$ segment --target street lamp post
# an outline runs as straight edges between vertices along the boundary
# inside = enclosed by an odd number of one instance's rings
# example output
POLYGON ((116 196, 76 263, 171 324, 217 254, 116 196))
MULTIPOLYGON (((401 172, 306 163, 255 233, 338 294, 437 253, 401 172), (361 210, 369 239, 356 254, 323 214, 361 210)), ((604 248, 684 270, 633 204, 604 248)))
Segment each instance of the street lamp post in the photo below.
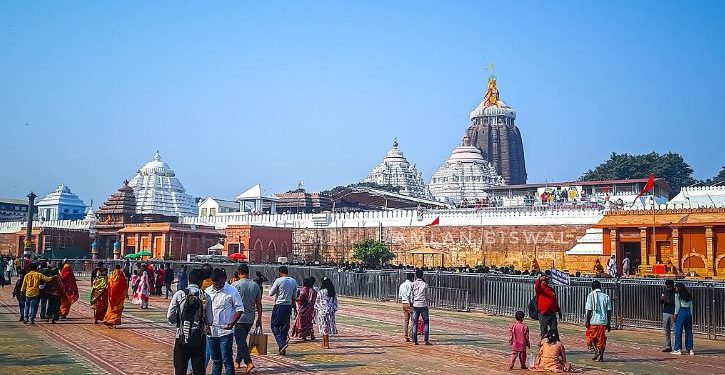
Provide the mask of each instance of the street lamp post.
POLYGON ((26 236, 24 244, 24 251, 22 255, 30 257, 33 251, 32 248, 32 231, 33 219, 34 201, 37 196, 31 191, 27 196, 28 198, 28 207, 26 229, 26 236))

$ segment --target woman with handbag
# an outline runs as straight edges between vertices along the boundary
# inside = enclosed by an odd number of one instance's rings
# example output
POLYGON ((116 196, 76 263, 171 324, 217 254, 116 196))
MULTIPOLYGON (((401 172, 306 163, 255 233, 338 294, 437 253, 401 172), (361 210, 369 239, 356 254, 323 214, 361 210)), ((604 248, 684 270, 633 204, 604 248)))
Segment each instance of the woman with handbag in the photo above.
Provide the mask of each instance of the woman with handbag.
POLYGON ((316 318, 320 333, 323 337, 323 342, 322 347, 326 349, 330 349, 329 334, 337 334, 335 315, 338 308, 338 304, 334 286, 329 278, 326 277, 322 279, 321 287, 318 293, 315 302, 315 310, 316 318))

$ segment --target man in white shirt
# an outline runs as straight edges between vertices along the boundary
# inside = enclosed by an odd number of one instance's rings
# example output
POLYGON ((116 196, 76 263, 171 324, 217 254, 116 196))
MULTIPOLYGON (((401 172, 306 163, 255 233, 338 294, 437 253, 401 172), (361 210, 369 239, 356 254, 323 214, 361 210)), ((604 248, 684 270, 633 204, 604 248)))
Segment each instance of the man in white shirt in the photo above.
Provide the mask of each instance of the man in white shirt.
POLYGON ((212 283, 205 291, 208 297, 208 301, 206 310, 207 318, 210 324, 207 334, 207 341, 208 351, 213 362, 212 367, 212 375, 221 375, 222 365, 225 366, 225 375, 235 375, 233 348, 234 336, 233 336, 235 324, 239 319, 244 311, 243 301, 237 289, 226 283, 227 277, 226 272, 222 269, 218 268, 213 270, 211 275, 212 283))
POLYGON ((631 268, 630 264, 630 260, 628 257, 628 255, 625 255, 623 260, 622 261, 622 275, 625 276, 629 276, 630 272, 630 268, 631 268))
POLYGON ((413 341, 415 345, 419 345, 417 340, 418 332, 417 328, 419 319, 421 315, 424 323, 424 341, 425 345, 432 345, 429 341, 429 308, 428 310, 429 301, 427 285, 422 279, 423 275, 423 270, 419 269, 415 271, 415 280, 412 285, 411 292, 409 299, 409 304, 413 311, 413 320, 414 324, 413 331, 413 341))
POLYGON ((410 338, 412 335, 412 331, 413 327, 411 323, 413 311, 412 307, 410 305, 409 298, 412 291, 412 286, 414 278, 414 273, 406 273, 406 280, 400 285, 399 290, 399 298, 401 302, 402 306, 403 314, 403 329, 404 337, 406 342, 410 342, 410 338))
POLYGON ((292 309, 292 305, 297 289, 297 282, 292 278, 288 276, 288 268, 284 265, 279 267, 279 277, 274 282, 269 292, 269 296, 275 297, 275 303, 271 317, 271 329, 275 337, 279 350, 279 354, 283 356, 286 355, 286 350, 288 346, 288 335, 290 327, 290 320, 292 309))
POLYGON ((615 255, 611 255, 610 259, 609 259, 607 267, 607 271, 611 277, 615 278, 617 275, 617 270, 616 259, 615 255))

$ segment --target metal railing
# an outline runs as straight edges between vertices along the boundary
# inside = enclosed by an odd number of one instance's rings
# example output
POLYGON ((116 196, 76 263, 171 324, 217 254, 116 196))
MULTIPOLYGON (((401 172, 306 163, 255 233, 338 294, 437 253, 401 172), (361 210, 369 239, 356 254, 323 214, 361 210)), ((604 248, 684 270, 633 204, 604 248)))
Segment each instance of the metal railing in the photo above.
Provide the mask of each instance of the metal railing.
MULTIPOLYGON (((527 276, 514 276, 495 274, 458 273, 442 272, 426 272, 424 278, 430 289, 432 307, 463 311, 476 310, 495 315, 513 316, 518 309, 525 312, 534 293, 534 278, 527 276)), ((613 306, 614 328, 621 329, 627 327, 659 329, 662 324, 662 308, 658 300, 663 290, 663 279, 600 279, 602 290, 612 298, 613 306)), ((397 301, 398 288, 410 270, 390 270, 359 272, 342 271, 331 267, 314 267, 289 265, 289 273, 300 285, 305 277, 315 277, 318 282, 325 276, 331 279, 339 295, 381 301, 397 301)), ((693 296, 693 330, 714 340, 725 335, 725 282, 681 280, 693 296)), ((571 278, 571 285, 554 285, 562 314, 562 321, 581 324, 586 320, 584 307, 586 298, 591 289, 591 278, 571 278)), ((272 282, 277 276, 279 265, 267 264, 249 264, 252 276, 258 271, 272 282)), ((87 276, 93 267, 89 260, 69 260, 78 276, 87 276)), ((224 268, 230 276, 236 271, 237 264, 213 264, 213 266, 224 268)), ((105 261, 109 268, 126 261, 105 261)), ((187 262, 168 262, 176 269, 187 262)), ((201 267, 198 262, 188 267, 201 267)))

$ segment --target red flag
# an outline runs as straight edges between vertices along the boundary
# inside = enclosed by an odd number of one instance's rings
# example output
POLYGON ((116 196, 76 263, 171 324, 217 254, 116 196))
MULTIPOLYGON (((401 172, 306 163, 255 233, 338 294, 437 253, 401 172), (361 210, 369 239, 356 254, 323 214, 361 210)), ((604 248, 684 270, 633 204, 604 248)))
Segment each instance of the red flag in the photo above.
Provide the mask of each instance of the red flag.
POLYGON ((632 207, 640 197, 649 192, 654 188, 654 181, 655 177, 654 174, 650 174, 650 175, 646 184, 642 190, 635 198, 632 204, 632 207))
POLYGON ((426 225, 427 226, 435 226, 440 224, 440 217, 436 217, 431 223, 426 225))

